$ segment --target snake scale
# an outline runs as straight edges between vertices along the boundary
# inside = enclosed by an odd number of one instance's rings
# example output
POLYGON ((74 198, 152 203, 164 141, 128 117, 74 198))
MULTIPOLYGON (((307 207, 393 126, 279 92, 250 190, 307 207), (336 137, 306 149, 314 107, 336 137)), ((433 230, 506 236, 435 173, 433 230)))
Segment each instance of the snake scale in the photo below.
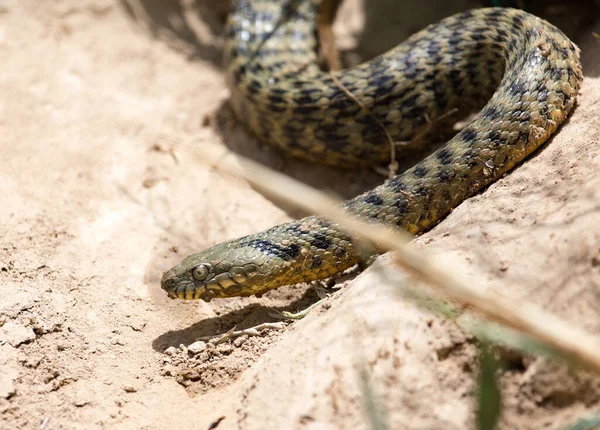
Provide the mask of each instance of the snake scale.
MULTIPOLYGON (((583 78, 577 46, 552 24, 518 9, 488 8, 467 11, 430 25, 390 51, 356 67, 333 73, 337 80, 319 68, 316 20, 320 0, 238 0, 230 16, 226 36, 227 83, 231 91, 231 104, 236 117, 262 141, 283 148, 299 158, 346 166, 389 162, 390 150, 382 125, 395 141, 411 141, 451 110, 462 114, 479 111, 474 119, 446 143, 411 168, 371 190, 343 203, 344 209, 367 220, 399 228, 415 234, 430 228, 459 204, 502 176, 543 144, 572 111, 583 78), (350 91, 364 106, 349 98, 350 91)), ((236 296, 259 295, 279 286, 328 278, 360 262, 352 238, 326 219, 311 216, 220 244, 187 257, 163 275, 161 286, 173 298, 206 300, 236 296)))

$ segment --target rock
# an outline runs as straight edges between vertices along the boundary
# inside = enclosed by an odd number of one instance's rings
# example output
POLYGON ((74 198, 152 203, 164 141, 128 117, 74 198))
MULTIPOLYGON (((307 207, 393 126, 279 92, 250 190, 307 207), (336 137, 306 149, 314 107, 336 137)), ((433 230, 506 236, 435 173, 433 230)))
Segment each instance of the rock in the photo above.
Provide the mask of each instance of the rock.
POLYGON ((4 373, 0 375, 0 398, 8 399, 16 394, 16 390, 14 386, 14 376, 10 375, 4 373))
POLYGON ((0 345, 0 398, 8 399, 16 394, 16 390, 14 382, 19 376, 19 366, 17 362, 17 350, 8 344, 0 345))
POLYGON ((170 345, 164 352, 164 354, 171 356, 177 353, 178 349, 170 345))
POLYGON ((207 344, 202 341, 198 341, 193 343, 187 347, 188 351, 195 355, 196 354, 198 354, 202 352, 207 348, 207 344))
MULTIPOLYGON (((25 310, 30 309, 33 305, 32 296, 26 293, 21 293, 15 292, 14 294, 6 295, 0 303, 0 315, 6 315, 9 317, 14 317, 21 312, 25 310)), ((0 261, 0 266, 2 264, 0 261)))
POLYGON ((91 402, 85 398, 78 398, 73 401, 73 405, 77 407, 82 407, 87 405, 91 402))
POLYGON ((8 399, 16 394, 16 389, 14 385, 14 381, 18 376, 18 369, 11 367, 3 367, 3 371, 0 374, 0 398, 8 399))
POLYGON ((0 329, 0 342, 5 341, 14 347, 17 347, 22 344, 33 340, 36 338, 35 334, 32 328, 24 326, 18 323, 13 321, 9 321, 3 325, 0 329))
POLYGON ((246 341, 248 338, 248 336, 244 335, 237 338, 233 341, 233 345, 237 348, 241 347, 246 341))

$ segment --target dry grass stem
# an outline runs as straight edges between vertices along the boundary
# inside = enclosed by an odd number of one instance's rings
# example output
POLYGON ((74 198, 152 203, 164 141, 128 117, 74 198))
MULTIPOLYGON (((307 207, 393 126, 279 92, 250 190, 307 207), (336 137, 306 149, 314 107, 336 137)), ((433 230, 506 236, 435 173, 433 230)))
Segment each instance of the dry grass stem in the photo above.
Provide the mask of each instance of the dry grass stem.
MULTIPOLYGON (((236 157, 242 169, 237 168, 234 164, 227 163, 223 149, 204 148, 199 159, 235 176, 241 176, 257 187, 269 194, 292 204, 308 212, 323 215, 360 239, 365 239, 375 244, 383 251, 394 251, 393 258, 397 265, 408 270, 411 274, 430 284, 450 299, 469 308, 484 317, 524 333, 600 372, 600 348, 596 339, 588 334, 573 328, 566 322, 521 299, 512 299, 505 295, 489 294, 463 281, 455 270, 440 265, 435 258, 412 246, 405 246, 413 238, 408 233, 365 222, 354 216, 347 213, 339 206, 340 201, 326 194, 255 162, 241 157, 236 157)), ((197 148, 193 152, 199 156, 197 148)))
POLYGON ((325 1, 321 4, 317 20, 317 28, 321 51, 324 58, 330 71, 341 70, 341 64, 338 50, 336 49, 335 36, 333 30, 333 24, 340 2, 341 1, 325 1))
POLYGON ((390 146, 390 163, 388 167, 388 177, 391 178, 397 173, 398 165, 396 158, 396 144, 384 125, 348 88, 330 71, 330 75, 333 81, 346 95, 350 99, 359 106, 375 121, 385 134, 390 146))

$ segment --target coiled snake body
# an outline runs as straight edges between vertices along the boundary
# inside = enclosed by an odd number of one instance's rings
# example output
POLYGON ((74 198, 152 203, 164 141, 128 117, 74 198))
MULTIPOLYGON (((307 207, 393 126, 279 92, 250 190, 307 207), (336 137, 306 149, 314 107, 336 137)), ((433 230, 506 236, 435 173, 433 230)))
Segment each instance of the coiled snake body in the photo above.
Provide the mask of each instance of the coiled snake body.
MULTIPOLYGON (((317 67, 316 15, 320 0, 239 0, 230 17, 227 36, 227 81, 232 93, 231 104, 239 120, 261 140, 283 148, 301 158, 340 165, 389 162, 389 144, 383 129, 396 141, 412 141, 450 110, 465 114, 480 108, 479 114, 447 143, 408 170, 376 188, 344 203, 344 208, 358 216, 418 234, 432 226, 463 201, 502 176, 544 143, 572 111, 582 78, 578 48, 554 26, 521 10, 499 8, 477 9, 458 14, 426 28, 387 53, 354 68, 334 73, 337 81, 317 67), (364 106, 348 97, 350 91, 364 106)), ((351 237, 323 218, 312 216, 217 245, 188 257, 163 275, 161 287, 172 297, 209 300, 213 298, 260 294, 279 286, 327 278, 356 264, 359 258, 351 237)))

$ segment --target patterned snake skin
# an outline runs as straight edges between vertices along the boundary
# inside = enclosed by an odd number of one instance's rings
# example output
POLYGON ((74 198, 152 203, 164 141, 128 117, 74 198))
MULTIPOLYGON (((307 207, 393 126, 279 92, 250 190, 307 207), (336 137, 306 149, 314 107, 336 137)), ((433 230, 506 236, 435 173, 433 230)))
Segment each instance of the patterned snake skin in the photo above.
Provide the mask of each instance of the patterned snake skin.
MULTIPOLYGON (((455 110, 461 115, 479 110, 479 114, 450 141, 408 170, 372 190, 343 204, 352 214, 417 234, 433 226, 464 200, 504 175, 544 143, 571 112, 583 77, 577 47, 553 25, 517 9, 492 8, 467 11, 427 27, 392 50, 360 66, 334 73, 341 83, 366 107, 367 112, 347 95, 331 77, 317 66, 316 16, 320 0, 239 0, 230 17, 226 47, 228 84, 232 92, 231 103, 238 119, 262 141, 284 148, 297 157, 338 165, 389 163, 390 149, 381 124, 395 141, 410 142, 448 112, 455 110)), ((327 278, 358 263, 359 259, 351 237, 324 219, 313 216, 220 244, 188 257, 163 275, 161 286, 172 298, 209 300, 216 298, 261 294, 278 286, 327 278)))

